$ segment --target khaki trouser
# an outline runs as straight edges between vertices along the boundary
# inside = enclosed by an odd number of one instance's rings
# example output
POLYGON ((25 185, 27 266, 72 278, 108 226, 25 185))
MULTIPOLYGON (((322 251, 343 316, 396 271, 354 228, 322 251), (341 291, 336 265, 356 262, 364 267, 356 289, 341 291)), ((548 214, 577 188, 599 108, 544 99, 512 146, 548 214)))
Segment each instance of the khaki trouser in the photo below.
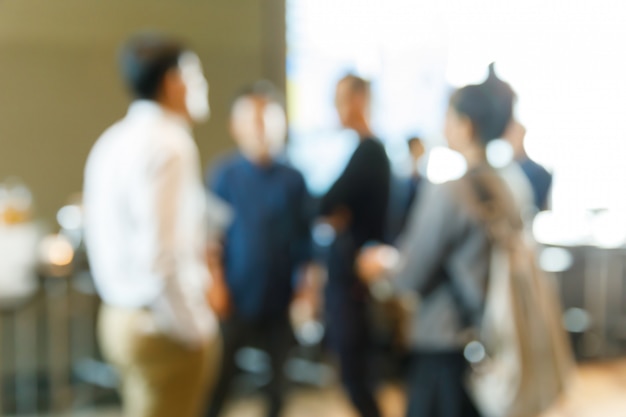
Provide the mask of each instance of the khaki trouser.
POLYGON ((193 350, 166 336, 148 330, 152 317, 149 311, 138 309, 126 309, 103 305, 100 311, 99 324, 99 341, 105 359, 115 367, 121 377, 121 393, 125 417, 199 417, 207 395, 212 387, 219 364, 221 345, 218 337, 201 347, 193 350))

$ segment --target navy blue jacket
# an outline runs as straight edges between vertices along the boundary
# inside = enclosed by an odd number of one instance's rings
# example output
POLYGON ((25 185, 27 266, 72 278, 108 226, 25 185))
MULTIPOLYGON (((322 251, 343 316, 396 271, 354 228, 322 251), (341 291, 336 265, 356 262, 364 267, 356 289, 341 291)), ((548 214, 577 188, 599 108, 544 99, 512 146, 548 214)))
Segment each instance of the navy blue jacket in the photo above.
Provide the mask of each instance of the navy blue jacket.
POLYGON ((226 233, 224 245, 224 257, 225 277, 234 305, 236 315, 246 318, 280 315, 287 312, 293 292, 298 269, 312 258, 311 226, 312 216, 311 200, 302 176, 297 170, 277 162, 265 167, 256 165, 239 154, 217 165, 208 182, 212 191, 231 205, 234 212, 234 219, 226 233))

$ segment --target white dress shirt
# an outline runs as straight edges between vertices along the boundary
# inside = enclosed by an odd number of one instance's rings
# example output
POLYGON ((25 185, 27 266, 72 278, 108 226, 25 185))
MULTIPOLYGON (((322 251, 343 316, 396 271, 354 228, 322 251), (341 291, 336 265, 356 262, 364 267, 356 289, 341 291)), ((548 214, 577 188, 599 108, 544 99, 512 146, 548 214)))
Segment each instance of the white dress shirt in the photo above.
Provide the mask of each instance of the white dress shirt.
MULTIPOLYGON (((104 302, 112 306, 134 308, 146 308, 152 311, 157 330, 190 345, 197 345, 217 332, 216 320, 206 301, 205 296, 209 278, 205 257, 208 217, 206 193, 202 184, 198 151, 186 121, 150 101, 137 101, 131 105, 126 117, 108 129, 94 145, 87 162, 84 181, 85 228, 87 247, 95 283, 104 302)), ((226 222, 227 210, 212 198, 210 203, 220 214, 219 219, 226 222)))

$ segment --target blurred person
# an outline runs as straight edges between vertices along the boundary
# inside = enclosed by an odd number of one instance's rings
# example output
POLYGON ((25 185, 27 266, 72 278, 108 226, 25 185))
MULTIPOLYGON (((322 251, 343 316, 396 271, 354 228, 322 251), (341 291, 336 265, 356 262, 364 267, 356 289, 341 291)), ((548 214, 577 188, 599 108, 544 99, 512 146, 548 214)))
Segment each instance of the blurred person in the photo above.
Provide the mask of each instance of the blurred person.
POLYGON ((231 108, 230 132, 239 149, 238 153, 211 170, 210 189, 234 208, 234 221, 225 233, 222 253, 214 253, 212 265, 217 284, 212 299, 221 320, 222 335, 224 342, 224 356, 219 381, 206 416, 218 417, 228 396, 230 387, 236 370, 235 355, 243 347, 260 345, 268 354, 271 361, 272 374, 270 383, 265 387, 269 405, 266 416, 277 417, 282 409, 286 386, 284 367, 294 340, 289 314, 292 300, 312 271, 311 260, 312 243, 310 229, 312 215, 309 195, 302 174, 281 161, 286 135, 286 115, 278 93, 269 82, 260 81, 238 92, 231 108))
POLYGON ((369 113, 370 103, 370 86, 368 82, 354 75, 347 75, 337 83, 335 103, 342 127, 354 130, 359 135, 360 143, 343 172, 320 202, 320 212, 322 220, 332 225, 336 233, 335 240, 329 249, 327 262, 328 274, 325 295, 326 319, 328 327, 328 339, 331 349, 338 357, 342 382, 352 402, 362 417, 379 417, 380 413, 375 397, 370 373, 373 368, 368 355, 372 346, 371 324, 367 316, 369 297, 368 289, 355 274, 355 258, 361 247, 371 241, 383 242, 385 235, 385 228, 390 182, 390 164, 384 147, 374 135, 370 127, 369 113))
POLYGON ((387 242, 393 244, 403 231, 411 208, 417 198, 419 191, 422 186, 424 179, 419 170, 419 165, 425 153, 425 148, 422 139, 416 136, 412 136, 407 142, 411 163, 411 170, 408 177, 400 176, 392 174, 392 180, 390 192, 387 226, 387 242))
POLYGON ((533 201, 536 211, 544 210, 548 209, 550 191, 552 183, 552 175, 542 166, 531 159, 527 154, 524 146, 526 134, 526 129, 524 125, 514 118, 504 133, 504 138, 510 143, 513 148, 515 160, 527 178, 532 189, 533 201))
POLYGON ((12 178, 0 184, 0 254, 0 309, 11 309, 19 306, 36 292, 38 285, 37 272, 38 256, 38 248, 42 235, 42 230, 34 218, 34 211, 31 191, 18 179, 12 178))
POLYGON ((414 136, 409 138, 407 142, 412 163, 411 177, 414 179, 414 182, 418 182, 421 178, 421 174, 419 170, 419 164, 425 154, 425 149, 424 142, 419 136, 414 136))
POLYGON ((519 213, 507 185, 486 160, 486 145, 493 139, 500 137, 512 117, 513 96, 508 93, 505 85, 492 74, 484 84, 466 86, 455 91, 451 96, 445 124, 445 134, 450 148, 460 153, 467 161, 468 171, 461 179, 438 185, 429 185, 413 210, 407 232, 397 252, 389 247, 367 248, 359 257, 358 270, 363 279, 373 284, 385 277, 398 294, 414 293, 419 301, 414 312, 412 328, 412 346, 414 357, 409 373, 407 417, 469 417, 479 415, 465 387, 468 365, 464 357, 464 347, 471 340, 468 332, 474 325, 471 315, 479 313, 484 307, 490 262, 491 242, 479 210, 485 193, 499 207, 504 207, 510 223, 521 229, 519 213))
POLYGON ((197 417, 200 413, 205 394, 209 388, 219 359, 219 336, 216 320, 205 299, 209 278, 206 260, 206 230, 210 215, 202 182, 198 151, 192 135, 191 126, 209 117, 208 87, 199 58, 178 41, 157 33, 142 33, 134 36, 122 48, 120 58, 121 74, 134 100, 124 118, 105 131, 91 150, 85 170, 84 193, 86 243, 96 286, 103 301, 99 319, 99 342, 104 356, 119 372, 124 413, 128 417, 197 417))

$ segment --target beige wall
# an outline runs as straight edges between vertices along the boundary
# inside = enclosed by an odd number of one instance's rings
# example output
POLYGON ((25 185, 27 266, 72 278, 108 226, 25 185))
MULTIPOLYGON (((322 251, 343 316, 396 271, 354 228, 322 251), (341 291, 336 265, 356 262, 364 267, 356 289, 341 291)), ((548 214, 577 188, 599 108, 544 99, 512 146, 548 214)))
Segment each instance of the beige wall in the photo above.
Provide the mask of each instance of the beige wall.
POLYGON ((228 103, 232 94, 241 84, 264 77, 284 86, 284 0, 115 0, 99 1, 77 0, 5 0, 0 3, 0 181, 11 175, 19 176, 31 187, 35 196, 38 214, 50 221, 71 194, 81 189, 83 166, 90 147, 103 129, 124 114, 128 101, 117 75, 115 57, 117 47, 124 38, 137 29, 146 28, 162 29, 185 39, 199 54, 204 63, 211 87, 212 120, 195 131, 205 166, 218 153, 232 146, 227 133, 228 103))

